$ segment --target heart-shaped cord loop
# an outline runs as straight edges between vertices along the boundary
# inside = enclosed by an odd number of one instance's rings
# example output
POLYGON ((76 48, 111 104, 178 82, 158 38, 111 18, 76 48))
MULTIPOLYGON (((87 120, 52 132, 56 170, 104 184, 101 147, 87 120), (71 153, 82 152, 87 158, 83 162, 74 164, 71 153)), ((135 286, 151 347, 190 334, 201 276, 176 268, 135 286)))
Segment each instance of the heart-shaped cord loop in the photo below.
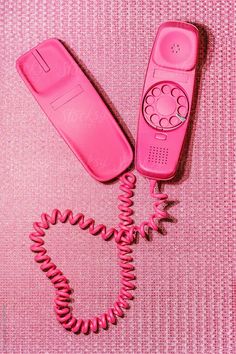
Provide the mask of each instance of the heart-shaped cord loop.
POLYGON ((109 323, 116 324, 117 318, 124 316, 124 310, 129 308, 129 300, 133 300, 132 290, 136 289, 134 282, 135 277, 134 273, 134 266, 132 265, 133 257, 131 256, 132 250, 130 246, 132 244, 137 233, 144 237, 146 237, 150 230, 158 231, 158 221, 168 217, 168 213, 159 207, 167 199, 168 195, 160 193, 155 194, 154 191, 157 181, 151 181, 151 195, 158 200, 154 204, 155 212, 148 221, 144 221, 138 226, 134 225, 132 217, 133 211, 131 207, 133 203, 131 199, 133 196, 133 189, 135 188, 136 178, 132 172, 129 172, 120 177, 120 190, 124 193, 118 197, 121 203, 118 207, 121 212, 119 216, 120 222, 117 228, 112 227, 108 229, 104 224, 95 225, 95 221, 93 218, 85 219, 84 214, 80 213, 73 215, 72 211, 68 209, 61 213, 58 209, 54 209, 51 216, 45 213, 41 214, 41 221, 33 224, 34 231, 29 236, 34 243, 31 247, 31 251, 37 253, 34 258, 36 262, 41 264, 40 268, 45 273, 52 283, 56 291, 55 304, 55 309, 57 320, 61 323, 63 327, 76 333, 82 333, 86 334, 91 331, 96 332, 101 328, 106 329, 109 323), (113 306, 108 309, 107 312, 89 319, 77 319, 73 314, 73 310, 70 305, 71 299, 71 290, 68 280, 60 269, 53 263, 44 246, 44 240, 45 232, 51 225, 55 225, 58 221, 62 223, 68 222, 72 225, 78 225, 81 230, 87 229, 91 235, 100 235, 104 240, 108 240, 114 236, 118 249, 119 265, 121 269, 120 291, 118 297, 113 306))

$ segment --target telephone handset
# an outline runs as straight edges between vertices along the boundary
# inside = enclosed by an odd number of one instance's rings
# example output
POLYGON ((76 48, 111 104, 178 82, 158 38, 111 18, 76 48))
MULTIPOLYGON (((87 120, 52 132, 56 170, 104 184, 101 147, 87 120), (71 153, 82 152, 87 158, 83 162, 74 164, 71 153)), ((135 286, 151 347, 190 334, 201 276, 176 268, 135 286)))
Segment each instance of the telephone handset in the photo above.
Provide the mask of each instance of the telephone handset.
POLYGON ((69 208, 62 212, 55 208, 51 214, 43 213, 40 221, 32 223, 34 230, 29 236, 33 244, 30 249, 36 254, 35 260, 54 286, 56 294, 54 307, 57 319, 63 327, 75 333, 81 332, 85 334, 107 328, 109 324, 116 324, 119 317, 123 317, 125 310, 129 308, 129 301, 133 299, 134 281, 135 279, 131 245, 138 234, 142 237, 148 237, 151 231, 159 231, 159 220, 167 219, 169 215, 163 205, 168 196, 160 192, 154 192, 158 180, 168 179, 174 176, 188 123, 193 91, 198 42, 198 32, 195 26, 181 22, 167 22, 160 26, 152 52, 147 72, 141 101, 136 149, 136 167, 139 172, 150 179, 150 193, 154 200, 154 213, 139 225, 135 225, 132 216, 132 197, 137 177, 131 172, 124 172, 132 162, 133 156, 132 150, 126 138, 98 93, 62 44, 56 39, 46 40, 17 59, 17 68, 22 78, 50 120, 91 176, 102 182, 110 180, 120 175, 120 189, 122 193, 119 197, 119 226, 109 228, 103 224, 96 224, 93 218, 86 219, 83 213, 74 214, 69 208), (47 229, 59 222, 64 223, 68 221, 72 225, 76 225, 81 229, 87 229, 91 235, 100 235, 104 241, 114 237, 118 249, 121 283, 119 294, 112 306, 104 313, 89 319, 75 318, 71 305, 71 288, 67 278, 51 259, 46 250, 44 238, 47 229))
POLYGON ((17 61, 17 70, 29 89, 56 129, 92 177, 102 182, 108 181, 115 178, 127 169, 133 160, 133 153, 129 143, 122 131, 93 85, 80 68, 64 46, 59 40, 52 38, 44 41, 32 49, 21 56, 17 61))

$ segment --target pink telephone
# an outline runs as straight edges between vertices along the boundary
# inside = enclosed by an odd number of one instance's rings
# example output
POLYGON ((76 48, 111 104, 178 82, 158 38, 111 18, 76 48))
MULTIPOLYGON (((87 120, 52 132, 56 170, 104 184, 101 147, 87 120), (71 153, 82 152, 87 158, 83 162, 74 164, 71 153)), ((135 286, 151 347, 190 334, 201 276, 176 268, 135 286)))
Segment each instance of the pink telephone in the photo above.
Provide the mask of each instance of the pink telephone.
POLYGON ((87 218, 81 213, 74 215, 71 210, 60 211, 55 208, 51 214, 43 213, 40 221, 33 224, 34 232, 30 233, 30 238, 34 243, 30 249, 36 253, 35 261, 41 264, 40 268, 44 271, 54 286, 56 291, 55 310, 57 318, 63 327, 76 333, 97 332, 99 328, 107 328, 109 323, 115 324, 118 317, 123 317, 125 309, 129 308, 129 300, 133 299, 132 292, 135 288, 131 251, 131 245, 138 233, 141 237, 147 237, 150 230, 159 231, 159 221, 170 217, 164 207, 164 203, 168 196, 160 192, 155 192, 157 181, 172 178, 175 174, 189 119, 193 90, 198 47, 198 31, 195 26, 182 22, 167 22, 160 25, 152 52, 146 76, 140 108, 136 154, 136 165, 139 172, 150 179, 150 192, 155 201, 153 214, 139 225, 134 224, 131 198, 135 187, 136 177, 131 171, 121 175, 130 165, 133 159, 132 150, 126 138, 104 103, 88 79, 62 44, 56 39, 46 40, 17 59, 17 69, 25 83, 55 127, 92 177, 100 181, 108 181, 120 175, 122 193, 119 197, 119 225, 109 229, 103 224, 95 225, 95 219, 87 218), (71 298, 71 290, 68 280, 52 261, 45 248, 43 238, 48 228, 58 222, 67 222, 88 230, 93 235, 99 235, 105 240, 109 240, 113 235, 118 248, 119 264, 121 268, 121 288, 117 299, 107 312, 90 319, 77 319, 70 304, 71 298))

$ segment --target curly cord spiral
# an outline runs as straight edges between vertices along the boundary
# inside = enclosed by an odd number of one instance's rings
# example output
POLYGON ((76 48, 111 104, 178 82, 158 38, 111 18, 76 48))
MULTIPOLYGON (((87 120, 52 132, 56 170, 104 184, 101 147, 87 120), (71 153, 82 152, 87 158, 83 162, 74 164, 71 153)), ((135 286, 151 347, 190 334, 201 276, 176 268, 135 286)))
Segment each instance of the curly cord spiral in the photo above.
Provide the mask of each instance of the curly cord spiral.
POLYGON ((119 227, 123 229, 130 230, 131 235, 140 234, 143 238, 147 237, 151 230, 158 231, 159 223, 160 219, 167 219, 170 217, 167 211, 162 208, 167 199, 168 195, 160 192, 155 194, 155 189, 157 185, 158 181, 156 180, 150 180, 150 195, 157 200, 154 203, 154 208, 155 212, 150 216, 149 220, 143 221, 140 225, 132 226, 133 220, 131 217, 133 211, 131 207, 133 203, 130 199, 133 195, 132 189, 136 187, 135 186, 136 178, 133 173, 127 173, 120 177, 120 181, 121 183, 120 188, 125 194, 119 195, 118 199, 123 203, 117 207, 123 212, 119 216, 120 220, 119 227))
POLYGON ((80 213, 73 215, 72 211, 68 209, 61 213, 58 209, 54 209, 51 216, 45 213, 41 214, 41 221, 33 223, 34 232, 31 233, 29 237, 35 243, 31 246, 31 250, 36 253, 35 261, 41 264, 40 268, 50 280, 54 286, 56 293, 54 309, 56 313, 57 320, 61 323, 63 327, 75 333, 81 333, 97 332, 99 328, 106 329, 109 323, 116 324, 118 317, 123 317, 124 311, 129 308, 129 300, 133 300, 132 290, 136 289, 134 284, 135 276, 133 273, 135 267, 132 265, 133 257, 131 256, 132 250, 130 246, 133 242, 135 236, 138 232, 143 238, 147 235, 150 229, 158 231, 158 220, 169 217, 167 212, 160 209, 160 205, 167 199, 167 195, 154 192, 156 181, 151 181, 151 195, 158 200, 154 204, 155 212, 148 221, 142 222, 140 226, 135 226, 132 217, 133 211, 131 207, 133 203, 131 199, 133 196, 133 189, 135 188, 136 178, 134 174, 130 172, 124 174, 120 179, 120 189, 124 193, 118 197, 121 203, 118 207, 121 212, 119 216, 120 221, 118 229, 112 227, 108 229, 104 224, 95 225, 95 221, 93 218, 85 219, 84 214, 80 213), (44 246, 44 240, 45 232, 51 225, 55 225, 58 221, 62 223, 68 222, 72 225, 78 225, 80 229, 87 229, 91 235, 99 235, 106 241, 114 236, 118 249, 119 265, 121 269, 121 287, 118 297, 113 306, 100 316, 89 319, 77 319, 73 314, 73 310, 70 304, 71 300, 71 290, 68 280, 60 269, 53 263, 44 246))

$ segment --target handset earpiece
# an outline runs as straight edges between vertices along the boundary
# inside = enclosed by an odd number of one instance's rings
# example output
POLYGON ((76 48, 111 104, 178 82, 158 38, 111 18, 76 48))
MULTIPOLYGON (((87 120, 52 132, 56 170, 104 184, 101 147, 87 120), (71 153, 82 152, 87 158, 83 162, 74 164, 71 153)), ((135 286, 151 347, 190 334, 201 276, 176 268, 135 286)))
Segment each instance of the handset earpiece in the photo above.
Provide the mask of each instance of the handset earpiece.
POLYGON ((191 70, 195 67, 197 59, 198 41, 198 33, 196 27, 187 23, 181 22, 167 22, 162 24, 159 28, 152 55, 152 57, 156 64, 163 67, 176 70, 183 70, 187 71, 191 70))
POLYGON ((141 101, 136 148, 136 166, 139 172, 147 177, 162 180, 166 180, 174 177, 177 167, 188 123, 192 100, 198 47, 198 31, 196 27, 190 24, 182 22, 167 22, 162 24, 159 28, 151 55, 146 75, 141 101))

